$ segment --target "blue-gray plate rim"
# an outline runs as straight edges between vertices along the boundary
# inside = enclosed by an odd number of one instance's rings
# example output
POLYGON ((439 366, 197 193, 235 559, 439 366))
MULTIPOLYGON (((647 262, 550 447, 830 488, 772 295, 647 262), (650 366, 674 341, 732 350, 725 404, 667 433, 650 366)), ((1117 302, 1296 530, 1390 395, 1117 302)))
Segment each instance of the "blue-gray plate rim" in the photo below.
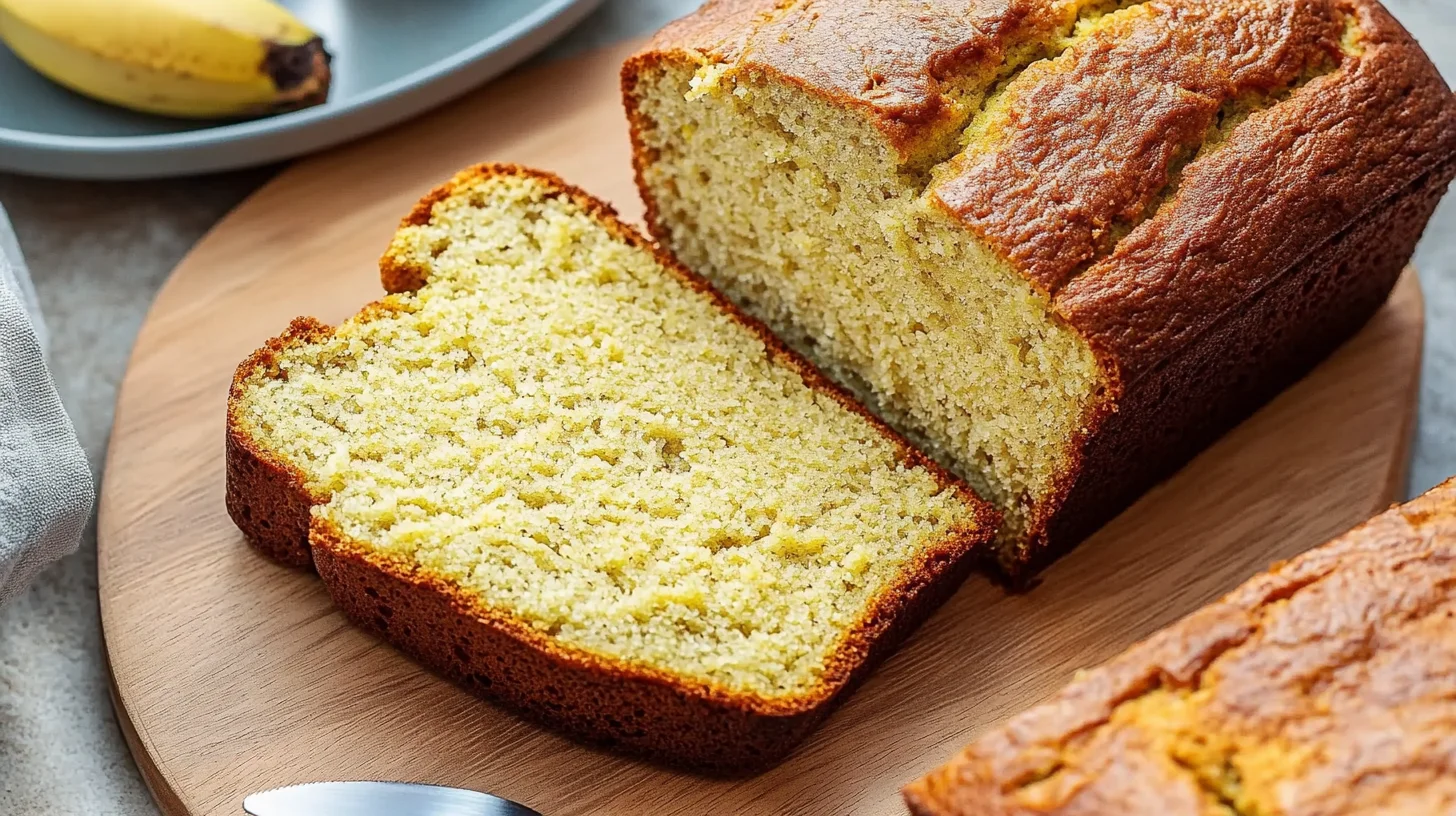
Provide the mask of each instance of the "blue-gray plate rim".
POLYGON ((536 9, 462 50, 339 102, 265 118, 177 132, 120 136, 85 136, 47 133, 0 127, 0 169, 40 176, 103 179, 128 179, 170 176, 239 168, 303 155, 381 129, 454 98, 515 65, 566 32, 604 0, 542 0, 536 9))

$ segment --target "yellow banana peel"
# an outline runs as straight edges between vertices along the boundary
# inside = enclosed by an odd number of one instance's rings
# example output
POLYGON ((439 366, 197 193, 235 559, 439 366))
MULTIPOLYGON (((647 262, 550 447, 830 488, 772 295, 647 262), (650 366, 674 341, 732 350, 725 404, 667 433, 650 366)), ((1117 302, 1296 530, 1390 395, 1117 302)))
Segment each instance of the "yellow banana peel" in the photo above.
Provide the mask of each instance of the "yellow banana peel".
POLYGON ((226 118, 258 116, 318 104, 327 98, 330 82, 329 56, 317 34, 282 7, 268 0, 0 0, 0 38, 25 62, 45 76, 77 92, 113 104, 145 112, 185 118, 226 118))

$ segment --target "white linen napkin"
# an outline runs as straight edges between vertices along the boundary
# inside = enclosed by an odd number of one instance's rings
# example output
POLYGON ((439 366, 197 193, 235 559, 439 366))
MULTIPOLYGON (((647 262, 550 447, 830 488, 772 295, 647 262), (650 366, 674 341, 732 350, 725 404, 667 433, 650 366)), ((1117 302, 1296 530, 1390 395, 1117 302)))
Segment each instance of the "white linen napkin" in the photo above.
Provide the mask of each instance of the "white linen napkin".
POLYGON ((31 281, 5 211, 0 207, 0 605, 20 593, 42 569, 78 547, 94 501, 94 488, 86 459, 48 371, 44 354, 46 334, 31 281))

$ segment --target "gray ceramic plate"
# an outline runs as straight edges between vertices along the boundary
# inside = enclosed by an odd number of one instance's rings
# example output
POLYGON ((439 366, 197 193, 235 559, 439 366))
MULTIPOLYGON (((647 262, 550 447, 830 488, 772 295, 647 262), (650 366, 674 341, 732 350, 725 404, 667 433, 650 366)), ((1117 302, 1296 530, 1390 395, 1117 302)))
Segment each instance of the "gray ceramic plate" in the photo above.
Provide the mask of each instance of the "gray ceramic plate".
POLYGON ((59 87, 28 68, 0 44, 0 169, 42 176, 119 179, 169 176, 235 168, 288 158, 330 146, 398 122, 467 91, 531 55, 586 16, 602 0, 282 0, 321 35, 333 56, 334 82, 328 103, 322 106, 253 121, 218 124, 138 114, 93 101, 59 87))

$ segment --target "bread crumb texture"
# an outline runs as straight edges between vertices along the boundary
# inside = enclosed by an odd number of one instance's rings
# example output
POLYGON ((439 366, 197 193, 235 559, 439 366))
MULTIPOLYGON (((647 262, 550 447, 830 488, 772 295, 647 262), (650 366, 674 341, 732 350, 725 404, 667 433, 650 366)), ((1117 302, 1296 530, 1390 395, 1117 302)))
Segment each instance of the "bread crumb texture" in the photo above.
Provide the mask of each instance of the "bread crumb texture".
POLYGON ((977 524, 965 489, 920 466, 907 465, 898 442, 827 394, 810 387, 751 330, 662 266, 650 252, 623 241, 573 199, 526 175, 485 175, 436 202, 427 223, 402 227, 388 253, 394 263, 425 270, 422 289, 388 296, 321 340, 287 348, 272 367, 246 377, 238 416, 244 430, 302 470, 313 493, 329 498, 312 510, 368 552, 458 586, 487 608, 507 612, 562 643, 612 658, 766 697, 796 696, 812 690, 842 639, 917 558, 977 524))
MULTIPOLYGON (((960 130, 948 131, 937 145, 904 158, 858 113, 766 75, 717 63, 666 62, 641 78, 636 91, 646 128, 639 134, 654 159, 641 168, 668 243, 687 266, 703 274, 883 416, 964 477, 1006 514, 1000 538, 1010 548, 1023 538, 1036 498, 1049 493, 1067 458, 1066 443, 1077 431, 1101 377, 1091 351, 1072 330, 1049 314, 1049 301, 925 194, 929 167, 960 143, 960 130)), ((992 88, 1047 50, 1031 42, 1009 52, 1006 62, 951 84, 945 89, 968 118, 992 88)), ((1067 14, 1067 33, 1077 19, 1067 14)))
MULTIPOLYGON (((1264 47, 1261 40, 1290 17, 1299 31, 1328 29, 1353 51, 1358 31, 1339 27, 1325 1, 1290 9, 1280 0, 1240 6, 1167 0, 1038 0, 1019 4, 973 3, 962 12, 947 4, 819 5, 787 2, 742 22, 741 42, 703 51, 669 48, 629 65, 628 95, 638 144, 640 177, 660 237, 688 267, 702 274, 996 504, 1006 517, 998 537, 1006 562, 1018 562, 1059 505, 1079 466, 1080 448, 1120 386, 1056 306, 1057 286, 1111 254, 1118 241, 1176 196, 1183 169, 1219 149, 1235 128, 1332 68, 1337 38, 1264 47), (1164 91, 1181 106, 1176 129, 1154 115, 1177 107, 1170 101, 1150 105, 1146 120, 1120 126, 1154 135, 1116 155, 1092 155, 1082 132, 1121 123, 1111 106, 1107 77, 1164 91), (1026 226, 1047 210, 1071 213, 1061 228, 1026 226), (866 53, 864 85, 851 82, 858 59, 841 56, 858 48, 866 53), (1142 152, 1165 156, 1147 171, 1127 159, 1142 152), (856 21, 873 12, 888 30, 876 33, 856 21), (1043 279, 1026 271, 1044 266, 1063 272, 1043 279), (1059 141, 1041 138, 1053 126, 1068 135, 1059 141)), ((721 3, 708 8, 725 19, 734 13, 721 3)))

